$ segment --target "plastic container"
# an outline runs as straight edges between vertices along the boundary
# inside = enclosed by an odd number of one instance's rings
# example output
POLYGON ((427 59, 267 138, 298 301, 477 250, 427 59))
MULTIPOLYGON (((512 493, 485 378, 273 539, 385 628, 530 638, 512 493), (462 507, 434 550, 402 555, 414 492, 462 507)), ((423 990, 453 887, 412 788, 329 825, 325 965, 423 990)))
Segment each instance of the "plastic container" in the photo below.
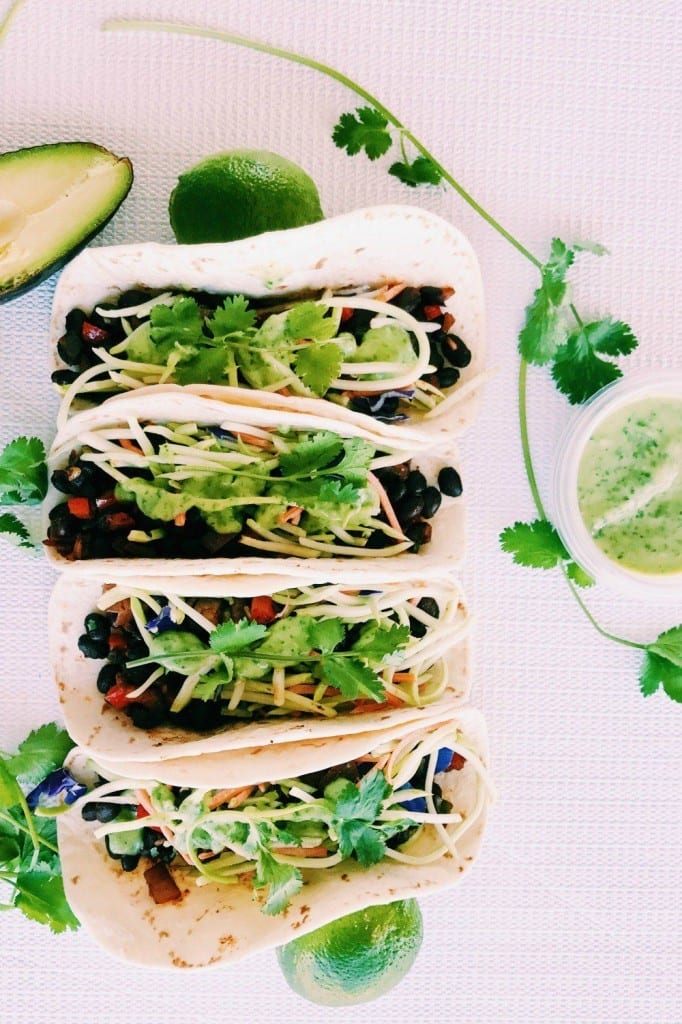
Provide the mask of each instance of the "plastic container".
POLYGON ((618 410, 643 400, 657 397, 678 399, 682 404, 682 370, 669 370, 634 375, 610 385, 598 392, 580 411, 570 423, 560 439, 555 460, 553 486, 556 528, 571 555, 599 584, 603 584, 625 596, 658 602, 682 602, 682 570, 663 574, 644 573, 624 566, 614 561, 596 544, 581 515, 578 500, 578 475, 580 463, 588 440, 603 421, 618 410))

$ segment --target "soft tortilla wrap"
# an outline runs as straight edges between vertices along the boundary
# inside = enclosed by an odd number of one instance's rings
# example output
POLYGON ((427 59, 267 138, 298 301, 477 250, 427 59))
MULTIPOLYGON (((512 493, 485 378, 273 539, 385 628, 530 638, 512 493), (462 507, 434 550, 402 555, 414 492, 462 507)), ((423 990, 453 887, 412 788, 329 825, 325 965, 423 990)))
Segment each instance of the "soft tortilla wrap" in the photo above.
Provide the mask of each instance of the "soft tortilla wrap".
MULTIPOLYGON (((233 962, 270 947, 277 946, 351 912, 370 906, 430 893, 454 885, 467 873, 480 849, 489 798, 469 761, 462 770, 443 775, 443 792, 456 811, 476 818, 457 844, 457 856, 446 855, 430 863, 413 865, 386 860, 368 869, 351 860, 323 870, 304 870, 305 884, 284 914, 265 917, 247 886, 195 885, 192 870, 172 869, 184 896, 180 904, 155 905, 149 896, 142 871, 123 872, 120 863, 109 858, 103 841, 93 837, 97 824, 83 822, 76 808, 58 818, 58 833, 65 892, 72 909, 94 939, 109 952, 126 961, 155 967, 202 968, 233 962)), ((479 712, 468 707, 439 720, 456 722, 485 765, 488 757, 485 723, 479 712)), ((366 752, 390 737, 395 733, 372 734, 366 752)), ((304 771, 304 745, 300 746, 299 770, 304 771)))
MULTIPOLYGON (((235 405, 189 393, 186 389, 174 388, 171 395, 167 389, 153 388, 140 395, 134 392, 110 399, 99 408, 85 411, 74 416, 54 440, 48 461, 49 472, 64 467, 71 451, 81 448, 81 439, 87 431, 105 427, 126 426, 129 416, 152 422, 191 422, 200 425, 220 425, 230 421, 263 428, 287 427, 303 430, 330 430, 344 437, 358 437, 380 449, 389 449, 405 461, 409 459, 430 479, 436 479, 441 468, 458 462, 452 453, 446 458, 417 449, 412 438, 393 434, 390 441, 367 428, 367 418, 347 411, 343 420, 330 420, 324 415, 292 411, 286 413, 264 406, 235 405)), ((256 555, 236 558, 175 559, 104 558, 71 562, 47 547, 48 558, 57 566, 81 575, 109 575, 113 578, 168 575, 227 575, 237 570, 240 574, 284 574, 307 580, 318 577, 317 559, 301 557, 269 558, 256 555)), ((350 580, 373 582, 378 562, 390 564, 390 574, 394 579, 421 578, 437 569, 446 570, 457 568, 463 559, 465 543, 463 498, 454 499, 444 495, 441 507, 433 520, 433 539, 420 553, 403 552, 388 559, 371 556, 352 557, 334 556, 332 564, 350 580)), ((45 534, 47 530, 49 510, 67 497, 50 485, 43 507, 45 534)))
MULTIPOLYGON (((474 383, 485 367, 485 332, 483 291, 479 267, 471 245, 461 232, 434 214, 414 207, 395 205, 368 208, 292 230, 268 233, 231 243, 174 246, 146 243, 86 249, 62 273, 55 293, 51 325, 51 336, 56 368, 63 366, 56 353, 57 342, 64 332, 66 314, 75 307, 88 311, 132 288, 230 293, 254 297, 270 296, 276 303, 284 298, 324 290, 362 290, 393 282, 455 288, 445 305, 454 318, 454 330, 471 350, 472 358, 444 402, 430 413, 410 412, 408 422, 389 426, 390 431, 420 434, 429 444, 445 441, 468 426, 479 404, 474 383)), ((307 409, 312 399, 292 398, 241 388, 243 399, 230 396, 232 402, 265 403, 276 409, 307 409)), ((216 389, 197 386, 197 390, 213 395, 216 389)))
MULTIPOLYGON (((470 655, 467 631, 468 615, 459 586, 451 578, 409 582, 416 601, 436 593, 448 604, 453 616, 447 632, 433 644, 433 663, 442 659, 448 682, 438 701, 425 707, 382 708, 361 714, 340 714, 334 717, 273 718, 229 723, 217 733, 198 733, 167 724, 148 731, 135 726, 125 712, 108 705, 95 685, 102 662, 87 658, 77 649, 85 616, 94 610, 105 581, 64 575, 57 582, 50 601, 48 628, 52 671, 66 724, 71 737, 97 760, 153 762, 179 757, 188 758, 224 751, 305 741, 384 730, 405 722, 416 722, 435 716, 442 707, 466 700, 470 687, 470 655)), ((219 596, 250 597, 296 587, 299 580, 278 576, 235 576, 223 578, 135 579, 129 585, 158 594, 203 597, 219 596)), ((336 584, 345 582, 334 566, 325 576, 325 567, 318 564, 318 582, 325 583, 332 574, 336 584)), ((405 590, 405 584, 394 585, 389 578, 384 585, 379 572, 373 578, 373 589, 405 590)))

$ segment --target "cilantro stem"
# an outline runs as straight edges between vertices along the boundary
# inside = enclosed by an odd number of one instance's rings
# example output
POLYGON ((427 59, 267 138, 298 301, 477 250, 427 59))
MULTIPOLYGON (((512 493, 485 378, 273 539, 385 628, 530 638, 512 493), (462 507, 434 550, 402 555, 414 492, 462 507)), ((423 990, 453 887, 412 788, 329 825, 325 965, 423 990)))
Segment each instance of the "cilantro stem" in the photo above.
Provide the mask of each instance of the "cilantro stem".
POLYGON ((519 423, 525 471, 535 506, 539 515, 543 519, 547 519, 547 517, 538 486, 532 459, 529 436, 527 414, 527 380, 528 362, 521 356, 518 383, 518 395, 519 423))
POLYGON ((46 839, 37 833, 31 819, 30 811, 22 794, 20 802, 27 824, 23 825, 11 815, 1 810, 0 811, 0 819, 10 823, 20 831, 31 836, 34 846, 42 845, 46 847, 56 854, 58 854, 58 848, 46 839))
POLYGON ((598 633, 605 638, 622 645, 637 649, 643 650, 647 650, 647 645, 633 641, 628 640, 611 633, 601 627, 588 608, 575 585, 568 576, 568 571, 566 566, 562 565, 562 571, 573 596, 584 614, 598 633))
POLYGON ((279 48, 266 43, 218 30, 172 22, 118 19, 105 21, 102 27, 103 31, 156 31, 200 37, 222 41, 281 58, 319 72, 343 85, 367 102, 398 130, 402 141, 406 139, 427 159, 435 166, 441 175, 468 205, 515 248, 520 254, 539 270, 543 263, 537 258, 487 211, 470 194, 405 126, 399 119, 372 94, 356 82, 333 67, 298 53, 279 48))

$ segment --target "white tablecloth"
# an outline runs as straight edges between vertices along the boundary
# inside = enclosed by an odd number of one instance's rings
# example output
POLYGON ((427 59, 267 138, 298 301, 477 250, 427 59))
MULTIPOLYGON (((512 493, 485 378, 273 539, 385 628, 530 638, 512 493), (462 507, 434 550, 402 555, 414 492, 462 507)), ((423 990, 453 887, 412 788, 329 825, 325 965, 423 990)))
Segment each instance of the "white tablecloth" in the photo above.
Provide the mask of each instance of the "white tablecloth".
MULTIPOLYGON (((0 51, 0 150, 65 139, 92 139, 132 158, 136 175, 134 191, 99 241, 172 240, 165 209, 177 173, 211 152, 241 146, 271 149, 303 164, 319 184, 327 215, 381 201, 418 202, 455 222, 470 236, 481 260, 488 300, 490 361, 500 372, 487 389, 482 415, 463 443, 469 510, 469 555, 465 579, 477 615, 475 701, 487 713, 500 796, 481 860, 463 888, 423 901, 426 935, 419 962, 399 988, 376 1004, 339 1011, 314 1010, 289 992, 270 953, 229 969, 196 975, 152 974, 109 960, 83 933, 56 937, 13 912, 0 918, 4 983, 1 1020, 44 1020, 53 1024, 127 1024, 134 1021, 340 1020, 351 1023, 434 1019, 461 1022, 596 1021, 678 1022, 682 1017, 680 890, 682 709, 661 695, 643 701, 637 690, 637 655, 601 640, 584 621, 558 576, 517 569, 500 551, 496 537, 503 526, 533 513, 523 473, 516 417, 516 336, 536 278, 528 265, 450 192, 410 192, 387 176, 385 161, 350 160, 333 147, 329 133, 340 113, 358 104, 343 88, 310 71, 217 42, 147 35, 102 35, 98 27, 107 16, 167 17, 221 27, 305 52, 342 69, 381 97, 499 219, 541 255, 553 236, 598 239, 613 251, 609 259, 585 259, 578 277, 580 309, 627 318, 642 340, 630 367, 680 366, 680 127, 682 6, 672 0, 573 0, 572 4, 530 0, 321 0, 192 2, 169 0, 27 0, 0 51)), ((58 714, 46 656, 46 604, 52 576, 45 562, 3 544, 0 553, 0 746, 11 748, 29 728, 58 714)), ((47 381, 47 326, 54 280, 0 309, 0 441, 26 431, 50 440, 56 403, 47 381)), ((531 429, 542 488, 546 495, 552 448, 571 411, 539 373, 531 375, 531 429)), ((636 639, 650 638, 681 615, 596 594, 589 599, 606 624, 636 639)))

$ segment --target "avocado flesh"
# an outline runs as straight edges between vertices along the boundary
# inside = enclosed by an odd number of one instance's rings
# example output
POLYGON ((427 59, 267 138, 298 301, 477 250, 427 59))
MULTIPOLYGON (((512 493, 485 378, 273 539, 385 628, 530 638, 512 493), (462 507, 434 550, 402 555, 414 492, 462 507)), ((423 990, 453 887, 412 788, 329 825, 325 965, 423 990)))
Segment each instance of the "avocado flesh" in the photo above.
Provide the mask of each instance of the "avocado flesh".
POLYGON ((113 215, 127 195, 133 180, 132 166, 127 158, 120 158, 107 150, 92 143, 75 142, 40 146, 0 155, 0 301, 12 298, 51 274, 100 230, 113 215))

